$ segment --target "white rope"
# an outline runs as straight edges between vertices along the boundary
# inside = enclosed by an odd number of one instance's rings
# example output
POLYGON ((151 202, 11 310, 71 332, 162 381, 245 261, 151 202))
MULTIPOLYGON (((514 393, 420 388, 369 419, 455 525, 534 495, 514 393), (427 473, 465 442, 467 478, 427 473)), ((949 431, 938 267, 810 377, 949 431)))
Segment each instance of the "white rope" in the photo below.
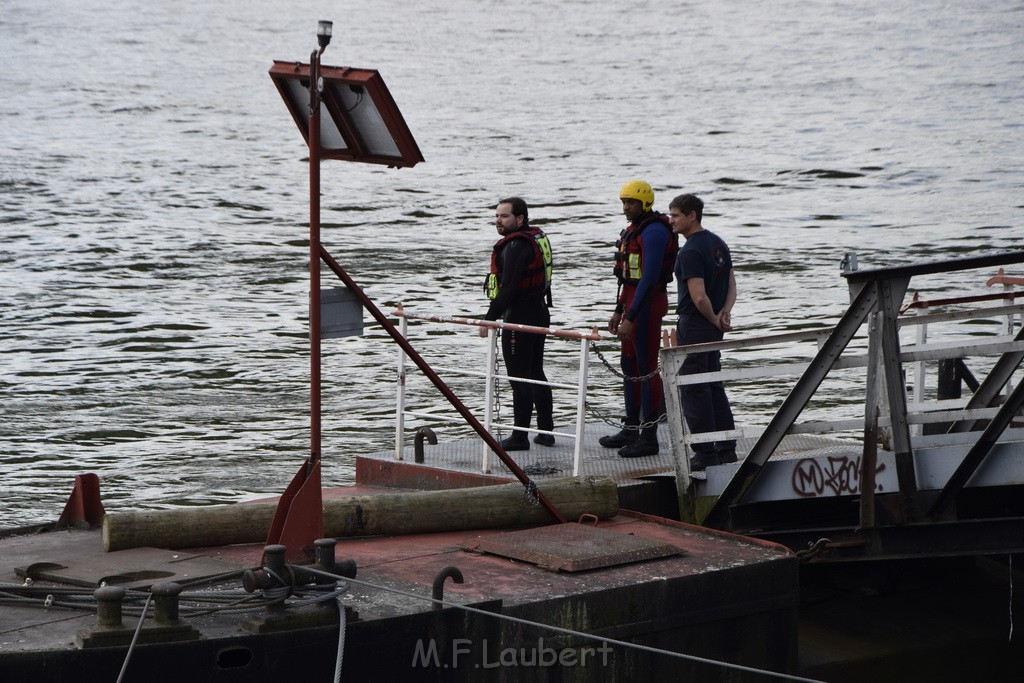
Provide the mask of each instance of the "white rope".
POLYGON ((124 677, 129 661, 129 660, 141 631, 150 602, 152 598, 152 592, 148 596, 131 642, 126 653, 125 659, 116 682, 121 683, 124 677))
POLYGON ((334 683, 340 683, 344 651, 344 645, 346 634, 346 619, 347 621, 346 609, 339 594, 336 598, 337 605, 339 612, 339 632, 335 673, 334 678, 334 683))

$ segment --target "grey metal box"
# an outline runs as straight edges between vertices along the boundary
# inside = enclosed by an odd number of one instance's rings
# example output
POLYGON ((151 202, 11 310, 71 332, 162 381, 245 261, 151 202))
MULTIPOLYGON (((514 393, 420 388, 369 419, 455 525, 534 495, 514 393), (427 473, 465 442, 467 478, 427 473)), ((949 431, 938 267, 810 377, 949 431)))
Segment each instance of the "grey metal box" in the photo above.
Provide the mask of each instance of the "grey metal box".
POLYGON ((321 290, 321 339, 336 338, 361 335, 363 330, 362 305, 356 296, 346 286, 337 288, 326 288, 321 290))

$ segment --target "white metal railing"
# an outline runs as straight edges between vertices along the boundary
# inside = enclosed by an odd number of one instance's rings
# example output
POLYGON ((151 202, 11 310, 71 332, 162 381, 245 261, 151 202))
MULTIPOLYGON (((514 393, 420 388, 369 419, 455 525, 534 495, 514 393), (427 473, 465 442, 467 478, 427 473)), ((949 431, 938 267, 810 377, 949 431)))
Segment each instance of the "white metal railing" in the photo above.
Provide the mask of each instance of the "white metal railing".
MULTIPOLYGON (((1003 268, 999 268, 997 274, 986 281, 986 287, 1002 285, 1006 306, 994 307, 987 312, 994 316, 1005 316, 1004 334, 1006 338, 1012 338, 1017 327, 1024 322, 1024 316, 1021 312, 1021 307, 1012 304, 1015 298, 1014 285, 1024 285, 1024 278, 1020 277, 1007 276, 1003 268)), ((918 325, 916 341, 919 348, 927 344, 929 322, 938 322, 969 319, 974 311, 955 311, 943 314, 932 314, 918 325)), ((923 406, 926 383, 926 376, 923 359, 914 362, 913 371, 914 405, 923 406)), ((925 311, 936 304, 923 300, 915 293, 910 303, 903 307, 902 312, 914 308, 915 316, 923 316, 925 311)), ((1013 387, 1012 381, 1008 381, 1003 391, 1008 395, 1013 387)), ((915 435, 919 435, 921 431, 920 425, 915 425, 915 435)))
MULTIPOLYGON (((573 477, 582 475, 582 448, 585 430, 585 415, 589 360, 589 342, 599 340, 600 336, 595 328, 589 333, 500 322, 430 314, 419 314, 407 311, 400 304, 393 314, 400 319, 399 329, 402 336, 407 338, 408 320, 416 320, 486 328, 488 344, 486 367, 483 372, 461 368, 435 368, 453 375, 484 378, 484 414, 482 423, 486 430, 493 433, 493 427, 504 427, 514 431, 565 437, 574 440, 573 465, 573 477), (535 380, 497 374, 497 333, 500 329, 534 333, 580 341, 578 380, 575 384, 535 380), (496 423, 494 412, 494 380, 506 380, 576 391, 575 427, 573 432, 551 431, 496 423)), ((409 416, 448 422, 462 422, 461 418, 406 409, 406 353, 399 349, 395 437, 395 459, 403 460, 405 433, 405 417, 409 416)), ((491 448, 482 443, 481 472, 491 473, 491 448)))
MULTIPOLYGON (((683 488, 689 485, 691 448, 693 444, 736 439, 756 439, 765 431, 766 425, 744 426, 728 431, 691 433, 684 418, 679 392, 681 386, 723 381, 732 401, 737 422, 747 416, 736 410, 738 397, 746 397, 764 381, 803 373, 811 364, 810 353, 800 359, 798 349, 807 342, 816 342, 816 351, 834 328, 818 328, 805 331, 750 337, 686 346, 673 346, 670 339, 660 352, 672 449, 683 488), (708 351, 734 351, 731 365, 718 372, 687 375, 679 375, 686 354, 708 351), (762 352, 761 361, 752 363, 744 359, 745 353, 762 352), (766 359, 765 349, 784 347, 766 359)), ((1015 331, 1024 319, 1024 303, 974 307, 969 309, 934 312, 926 310, 931 306, 972 303, 1000 298, 989 296, 965 297, 907 306, 902 309, 916 308, 915 315, 898 317, 896 326, 916 332, 915 343, 907 343, 900 349, 899 362, 913 368, 913 401, 907 401, 906 419, 915 436, 921 436, 923 425, 992 418, 999 407, 966 409, 967 399, 927 399, 926 362, 944 359, 967 358, 1024 352, 1024 340, 1014 340, 1015 331), (969 336, 960 339, 928 342, 929 326, 965 320, 1005 320, 998 334, 969 336)), ((793 424, 787 434, 824 434, 864 430, 865 417, 853 419, 811 420, 793 424)), ((861 336, 861 342, 852 345, 830 366, 833 370, 868 367, 874 361, 867 338, 861 336)), ((885 406, 886 390, 876 387, 875 395, 879 397, 877 424, 883 431, 892 427, 885 406)), ((1011 295, 1005 300, 1013 302, 1012 283, 1024 284, 1024 278, 1013 279, 1003 277, 1001 281, 1011 295)), ((865 393, 848 392, 851 406, 864 406, 865 393)), ((1000 392, 1008 395, 1013 385, 1008 380, 1000 392)), ((874 334, 873 325, 868 324, 868 336, 874 334)))

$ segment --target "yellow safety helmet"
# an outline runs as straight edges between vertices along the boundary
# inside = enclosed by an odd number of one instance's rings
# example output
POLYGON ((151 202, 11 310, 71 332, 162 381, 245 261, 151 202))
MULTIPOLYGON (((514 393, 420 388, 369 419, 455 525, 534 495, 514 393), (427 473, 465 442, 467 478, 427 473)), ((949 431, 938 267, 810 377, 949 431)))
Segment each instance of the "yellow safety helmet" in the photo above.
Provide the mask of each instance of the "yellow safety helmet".
POLYGON ((654 193, 652 188, 647 182, 640 180, 631 180, 621 187, 620 194, 620 199, 633 199, 638 200, 642 203, 644 211, 650 211, 654 202, 654 193))

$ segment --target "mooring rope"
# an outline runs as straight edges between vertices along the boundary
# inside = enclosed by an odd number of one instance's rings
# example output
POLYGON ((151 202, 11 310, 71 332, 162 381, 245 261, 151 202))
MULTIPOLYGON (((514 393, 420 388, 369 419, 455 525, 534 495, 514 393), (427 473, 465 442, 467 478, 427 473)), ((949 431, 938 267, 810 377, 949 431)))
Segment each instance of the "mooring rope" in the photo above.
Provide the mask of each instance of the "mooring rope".
POLYGON ((123 664, 116 682, 121 683, 124 677, 129 661, 142 629, 146 614, 152 598, 151 592, 145 604, 132 639, 125 656, 123 664))
POLYGON ((346 635, 346 624, 347 620, 346 609, 344 605, 340 594, 335 597, 339 613, 339 631, 334 679, 334 683, 340 683, 344 651, 344 646, 346 635))

